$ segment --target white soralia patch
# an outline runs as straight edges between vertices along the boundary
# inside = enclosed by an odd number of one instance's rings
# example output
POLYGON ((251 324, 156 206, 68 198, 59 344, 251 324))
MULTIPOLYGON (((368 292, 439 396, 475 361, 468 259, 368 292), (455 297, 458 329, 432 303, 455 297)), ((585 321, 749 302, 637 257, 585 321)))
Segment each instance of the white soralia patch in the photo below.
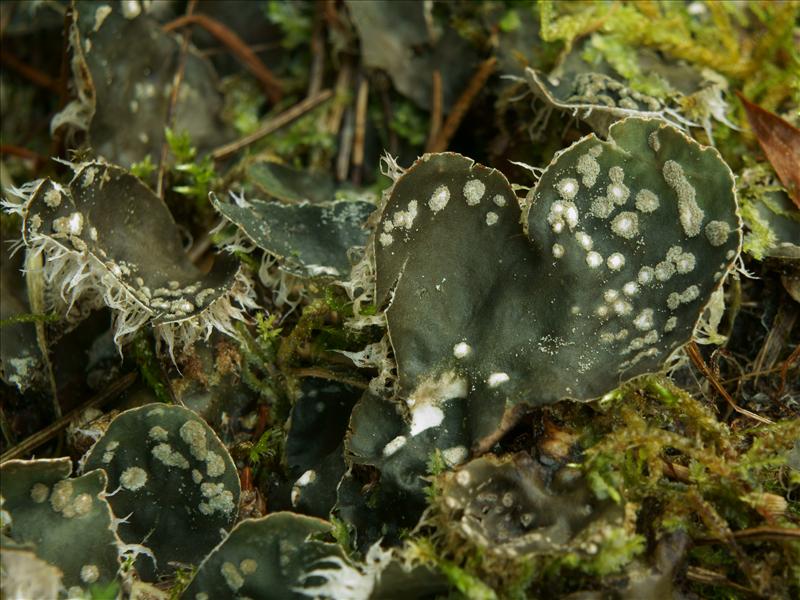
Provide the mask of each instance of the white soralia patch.
POLYGON ((607 188, 607 198, 615 204, 620 205, 625 204, 630 194, 630 191, 628 187, 622 183, 612 183, 607 188))
POLYGON ((582 231, 575 232, 575 238, 578 243, 584 250, 588 251, 592 249, 593 245, 593 241, 591 237, 586 233, 582 231))
POLYGON ((460 359, 464 358, 468 356, 472 353, 472 347, 465 342, 460 342, 455 344, 453 348, 453 354, 455 358, 460 359))
POLYGON ((181 426, 179 433, 182 439, 189 447, 191 454, 197 459, 202 461, 206 459, 208 452, 206 434, 204 427, 200 422, 190 419, 181 426))
POLYGON ((148 435, 151 439, 158 441, 166 441, 168 438, 168 431, 160 426, 156 425, 149 430, 148 435))
POLYGON ((616 314, 622 316, 626 316, 630 314, 633 309, 632 305, 628 302, 621 299, 614 302, 612 306, 616 314))
POLYGON ((554 257, 558 259, 559 258, 563 257, 565 252, 564 246, 560 244, 557 243, 552 246, 552 253, 554 257))
POLYGON ((677 324, 677 317, 673 316, 668 318, 665 324, 664 329, 665 332, 670 332, 674 330, 677 324))
POLYGON ((635 282, 631 281, 623 284, 623 293, 627 296, 631 297, 637 294, 639 290, 639 285, 635 282))
POLYGON ((658 152, 660 149, 660 141, 658 135, 658 131, 653 131, 648 137, 648 143, 654 152, 658 152))
POLYGON ((185 457, 175 450, 167 443, 160 443, 151 450, 152 455, 158 460, 168 467, 177 467, 183 469, 189 469, 189 464, 185 457))
POLYGON ((704 216, 704 212, 697 203, 695 189, 686 178, 682 166, 673 160, 669 160, 664 163, 662 171, 664 179, 677 195, 679 218, 686 237, 694 237, 699 234, 704 216))
POLYGON ((608 197, 600 196, 594 199, 589 210, 593 216, 603 219, 608 218, 614 209, 614 204, 608 197))
POLYGON ((579 190, 579 185, 576 179, 572 178, 563 178, 556 185, 556 189, 561 198, 568 201, 574 199, 579 190))
POLYGON ((34 503, 42 503, 46 501, 49 495, 50 491, 48 486, 42 483, 37 483, 32 486, 30 493, 30 496, 34 503))
POLYGON ((640 212, 647 213, 653 212, 659 208, 660 203, 656 194, 647 189, 642 189, 635 195, 635 206, 640 212))
POLYGON ((654 310, 648 308, 641 311, 638 316, 634 319, 633 323, 636 328, 642 331, 646 331, 652 329, 654 325, 654 310))
POLYGON ((699 297, 699 289, 697 285, 691 285, 684 290, 681 294, 681 303, 687 303, 691 302, 695 300, 699 297))
POLYGON ((412 408, 411 413, 412 421, 410 427, 410 435, 413 437, 426 430, 441 425, 444 419, 444 412, 437 406, 430 404, 423 404, 412 408))
POLYGON ((603 297, 606 302, 611 303, 619 298, 619 292, 614 289, 609 289, 604 292, 603 297))
POLYGON ((615 271, 619 270, 623 268, 625 264, 625 258, 623 254, 617 252, 610 255, 607 260, 607 265, 610 270, 615 271))
POLYGON ((462 463, 468 458, 468 449, 464 446, 456 446, 442 450, 442 456, 449 467, 452 467, 462 463))
POLYGON ((82 565, 80 572, 80 577, 83 582, 87 584, 93 583, 97 581, 99 577, 99 570, 97 566, 93 564, 82 565))
POLYGON ((689 252, 685 252, 676 258, 675 263, 678 274, 687 274, 694 270, 696 263, 696 259, 694 254, 689 252))
POLYGON ((663 282, 667 281, 674 275, 676 270, 674 264, 669 261, 662 261, 657 264, 654 270, 655 278, 659 281, 663 282))
POLYGON ((401 210, 394 213, 392 221, 386 221, 384 225, 384 230, 388 232, 395 228, 410 230, 418 214, 418 204, 416 200, 412 200, 408 203, 406 211, 401 210), (388 229, 387 225, 392 225, 388 229))
POLYGON ((673 292, 668 295, 667 300, 667 307, 671 310, 677 309, 681 302, 680 294, 673 292))
POLYGON ((227 561, 220 566, 220 572, 225 580, 228 587, 232 592, 237 592, 244 584, 244 579, 237 569, 236 565, 227 561))
POLYGON ((620 213, 612 220, 611 227, 613 233, 620 237, 627 239, 633 239, 639 232, 639 228, 638 216, 635 212, 626 211, 620 213))
POLYGON ((499 386, 509 381, 510 379, 509 375, 504 372, 496 372, 490 374, 487 380, 489 387, 494 388, 499 386))
POLYGON ((498 222, 498 216, 496 212, 491 211, 486 213, 485 221, 488 226, 492 226, 498 222))
POLYGON ((381 233, 379 237, 379 241, 383 247, 386 247, 392 244, 394 240, 392 235, 384 232, 385 233, 381 233))
POLYGON ((401 448, 406 444, 407 438, 401 435, 396 437, 386 444, 382 452, 384 457, 388 457, 394 454, 401 448))
POLYGON ((130 491, 136 491, 145 486, 148 478, 146 471, 139 467, 134 466, 124 470, 120 477, 120 485, 124 488, 130 491))
POLYGON ((595 184, 600 171, 600 165, 590 151, 589 153, 580 156, 577 162, 576 169, 578 173, 582 176, 582 182, 585 187, 592 188, 595 184))
POLYGON ((499 207, 505 207, 507 203, 507 202, 506 198, 502 195, 500 194, 496 194, 492 199, 495 205, 499 207))
POLYGON ((211 483, 203 483, 200 485, 201 493, 207 499, 199 504, 198 508, 201 513, 207 516, 217 512, 226 515, 231 514, 235 508, 232 492, 225 490, 222 483, 217 484, 211 483))
POLYGON ((587 265, 591 268, 596 268, 603 264, 603 258, 598 252, 594 251, 590 251, 586 256, 586 261, 587 265))
POLYGON ((647 266, 640 268, 637 278, 638 282, 642 285, 646 285, 651 284, 655 277, 654 268, 647 266))
POLYGON ((450 194, 449 188, 445 185, 441 185, 435 189, 428 202, 428 206, 433 213, 437 213, 445 208, 449 202, 450 194))
POLYGON ((723 221, 714 220, 708 223, 705 228, 705 235, 711 245, 717 247, 725 244, 726 243, 731 230, 730 225, 723 221))
POLYGON ((472 206, 478 205, 484 196, 485 190, 485 186, 483 182, 478 179, 472 179, 467 181, 463 188, 463 192, 467 205, 472 206))

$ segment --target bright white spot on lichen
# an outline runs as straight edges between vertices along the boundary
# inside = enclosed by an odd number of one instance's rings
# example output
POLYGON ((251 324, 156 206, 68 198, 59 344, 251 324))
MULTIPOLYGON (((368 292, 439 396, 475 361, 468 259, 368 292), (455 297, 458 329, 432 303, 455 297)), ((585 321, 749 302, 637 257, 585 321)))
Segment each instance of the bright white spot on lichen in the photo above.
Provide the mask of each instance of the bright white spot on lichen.
POLYGON ((677 324, 677 317, 673 316, 669 318, 668 318, 665 324, 664 329, 665 332, 670 332, 674 330, 677 324))
POLYGON ((413 437, 426 430, 440 425, 444 419, 444 413, 440 407, 430 404, 424 404, 412 408, 411 413, 412 421, 410 427, 410 435, 413 437))
POLYGON ((730 227, 727 222, 714 220, 708 223, 705 228, 705 234, 709 242, 712 246, 716 247, 726 244, 730 231, 730 227))
POLYGON ((563 231, 563 226, 564 226, 562 221, 553 224, 552 227, 553 232, 557 233, 561 233, 562 229, 563 231))
POLYGON ((678 209, 680 221, 685 234, 689 237, 694 237, 699 234, 704 214, 703 210, 698 205, 695 197, 696 191, 686 178, 682 167, 676 162, 672 160, 667 160, 664 165, 662 170, 665 181, 675 192, 678 198, 678 209))
POLYGON ((61 201, 61 192, 57 189, 49 189, 44 195, 44 201, 47 206, 51 208, 56 208, 60 205, 61 201))
POLYGON ((660 142, 657 131, 653 131, 648 137, 648 143, 654 152, 658 152, 660 148, 660 142))
POLYGON ((612 220, 611 229, 618 236, 627 239, 631 239, 639 234, 638 225, 638 215, 633 212, 626 211, 619 214, 612 220))
POLYGON ((585 187, 592 188, 595 184, 600 171, 600 165, 590 152, 579 157, 576 167, 577 172, 582 176, 582 182, 585 187))
POLYGON ((207 466, 206 470, 209 477, 217 477, 221 475, 225 472, 225 463, 223 458, 219 454, 209 451, 206 458, 206 464, 207 466))
POLYGON ((638 316, 634 319, 633 323, 636 328, 642 331, 646 331, 652 329, 654 324, 654 310, 648 308, 641 311, 638 316))
POLYGON ((499 207, 505 207, 507 203, 506 198, 502 195, 500 194, 496 194, 493 198, 493 203, 499 207))
POLYGON ((658 341, 659 337, 658 333, 656 331, 652 330, 651 329, 644 337, 644 342, 647 344, 654 344, 658 341))
POLYGON ((401 435, 396 437, 386 444, 382 452, 384 457, 388 457, 392 455, 405 445, 407 438, 401 435))
POLYGON ((570 229, 574 228, 577 224, 579 219, 579 213, 577 208, 574 203, 565 203, 565 219, 570 229))
POLYGON ((635 195, 635 205, 638 210, 644 213, 648 213, 653 212, 659 208, 660 203, 658 198, 655 193, 647 189, 642 189, 635 195))
POLYGON ((466 447, 462 446, 456 446, 442 450, 442 456, 448 466, 452 467, 462 463, 468 458, 468 451, 466 447))
POLYGON ((669 280, 675 273, 675 267, 673 263, 666 261, 662 261, 657 264, 655 268, 655 276, 658 281, 664 282, 669 280))
POLYGON ((206 433, 202 424, 195 420, 189 420, 181 426, 179 433, 184 442, 189 446, 190 452, 197 460, 205 460, 208 452, 207 445, 206 433))
POLYGON ((210 515, 215 512, 219 512, 225 515, 229 515, 234 509, 233 494, 229 491, 224 489, 224 485, 220 483, 219 484, 209 483, 202 483, 200 486, 201 492, 207 501, 200 503, 198 508, 203 515, 210 515))
POLYGON ((566 178, 559 181, 556 186, 557 191, 563 200, 573 200, 577 194, 579 187, 578 181, 573 178, 566 178))
POLYGON ((464 184, 463 192, 467 205, 474 206, 479 204, 485 192, 485 186, 483 182, 477 179, 471 179, 464 184))
POLYGON ((89 584, 93 583, 97 581, 99 577, 99 570, 97 566, 92 564, 82 565, 80 572, 80 577, 83 582, 89 584))
POLYGON ((465 487, 469 485, 471 481, 471 475, 467 470, 462 469, 457 473, 455 477, 456 481, 460 486, 465 487))
POLYGON ((71 482, 67 480, 58 481, 53 487, 53 491, 50 497, 50 502, 52 509, 56 512, 62 512, 68 505, 72 497, 73 491, 73 487, 71 482))
POLYGON ((508 382, 510 378, 508 374, 504 372, 496 372, 491 374, 490 375, 487 381, 488 385, 493 388, 497 387, 502 384, 508 382))
POLYGON ((498 222, 498 217, 497 213, 491 211, 486 213, 485 221, 488 226, 492 226, 498 222))
POLYGON ((317 473, 313 470, 307 470, 299 477, 295 483, 298 487, 303 487, 307 485, 316 481, 317 473))
POLYGON ((596 197, 591 204, 590 211, 593 216, 604 219, 608 217, 614 211, 614 204, 608 197, 596 197))
POLYGON ((624 300, 617 300, 613 305, 614 312, 618 315, 623 316, 627 315, 631 313, 633 309, 631 304, 624 300))
POLYGON ((244 585, 244 578, 243 578, 234 564, 226 561, 222 565, 220 568, 220 572, 225 580, 228 587, 231 591, 236 592, 244 585))
POLYGON ((571 202, 556 201, 551 204, 549 213, 547 219, 554 232, 558 233, 562 231, 565 223, 572 229, 577 225, 579 218, 579 213, 575 204, 571 202))
POLYGON ((393 236, 390 234, 385 232, 380 234, 379 239, 380 242, 383 247, 386 247, 392 244, 393 240, 393 236))
POLYGON ((578 243, 584 250, 588 251, 592 249, 593 245, 593 241, 590 235, 584 232, 580 231, 575 233, 575 238, 578 243))
POLYGON ((627 296, 633 296, 637 294, 639 290, 639 285, 635 282, 631 281, 623 284, 623 293, 627 296))
POLYGON ((158 460, 168 467, 177 467, 183 469, 189 469, 189 464, 185 457, 178 452, 173 450, 169 444, 165 443, 160 443, 152 449, 151 454, 158 460))
POLYGON ((553 245, 552 249, 552 253, 554 257, 558 259, 559 258, 563 257, 565 251, 564 247, 560 244, 557 243, 553 245))
POLYGON ((596 309, 595 313, 600 317, 604 318, 608 316, 609 314, 609 309, 606 305, 601 305, 596 309))
POLYGON ((675 262, 676 267, 678 274, 685 274, 689 273, 694 270, 696 263, 695 257, 693 253, 684 253, 679 256, 675 262))
POLYGON ((435 189, 428 202, 428 205, 432 212, 436 213, 445 208, 449 201, 450 195, 449 187, 442 185, 435 189))
POLYGON ((416 200, 411 200, 407 206, 407 210, 395 212, 393 216, 393 222, 386 221, 384 228, 386 232, 391 231, 394 227, 409 230, 411 229, 418 213, 418 204, 416 200), (386 223, 392 223, 392 228, 386 228, 386 223))
POLYGON ((156 425, 150 429, 148 434, 151 439, 158 441, 166 441, 168 437, 168 433, 166 429, 156 425))
POLYGON ((617 252, 609 256, 607 260, 607 265, 609 269, 615 271, 619 270, 623 268, 625 264, 625 258, 622 254, 617 252))
POLYGON ((135 467, 130 467, 124 470, 120 477, 120 484, 122 487, 131 491, 135 491, 141 489, 146 484, 148 477, 146 471, 139 467, 133 466, 135 467))
POLYGON ((685 289, 681 294, 681 303, 687 303, 693 301, 699 297, 699 289, 697 285, 692 285, 685 289))
POLYGON ((460 342, 455 344, 453 348, 453 354, 455 358, 460 359, 464 358, 468 356, 472 353, 472 347, 465 342, 460 342))
POLYGON ((589 251, 591 252, 587 253, 586 260, 587 265, 591 268, 596 268, 603 264, 603 258, 598 252, 594 251, 589 251))
POLYGON ((48 486, 42 483, 37 483, 32 486, 30 493, 30 496, 34 503, 42 503, 46 501, 49 495, 50 491, 48 486))
POLYGON ((613 302, 619 298, 619 292, 613 289, 609 289, 604 292, 603 297, 605 301, 609 303, 613 302))
POLYGON ((646 285, 652 282, 654 278, 654 268, 645 266, 641 268, 638 274, 637 278, 638 282, 642 285, 646 285))
POLYGON ((621 183, 613 183, 607 187, 607 196, 609 200, 618 205, 624 205, 630 195, 630 191, 628 187, 621 183))

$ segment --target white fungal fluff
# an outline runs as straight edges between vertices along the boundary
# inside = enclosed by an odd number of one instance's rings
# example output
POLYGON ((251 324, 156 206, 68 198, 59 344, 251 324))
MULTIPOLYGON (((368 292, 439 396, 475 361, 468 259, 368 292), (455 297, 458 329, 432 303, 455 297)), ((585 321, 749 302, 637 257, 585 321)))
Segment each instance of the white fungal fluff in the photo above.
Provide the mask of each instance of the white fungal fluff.
POLYGON ((496 212, 491 211, 486 214, 486 215, 485 219, 488 226, 492 226, 498 222, 498 216, 496 212))
POLYGON ((494 388, 499 386, 509 381, 510 378, 508 374, 504 372, 496 372, 489 375, 487 382, 490 388, 494 388))
POLYGON ((638 293, 639 287, 636 282, 630 281, 623 285, 623 293, 627 296, 633 296, 638 293))
POLYGON ((428 202, 429 207, 433 213, 437 213, 445 208, 449 202, 450 194, 449 188, 445 185, 441 185, 435 189, 428 202))
POLYGON ((553 256, 557 259, 562 258, 565 252, 564 248, 561 244, 555 243, 552 248, 552 252, 553 256))
POLYGON ((384 457, 388 457, 394 454, 401 448, 406 444, 407 438, 401 435, 396 437, 386 444, 382 452, 384 457))
POLYGON ((460 342, 455 344, 453 348, 453 354, 455 358, 460 359, 464 358, 468 356, 472 353, 472 347, 465 342, 460 342))
POLYGON ((410 428, 410 435, 413 437, 426 430, 440 425, 444 419, 444 414, 440 407, 429 404, 423 404, 412 408, 412 420, 410 428))
POLYGON ((579 183, 573 178, 566 178, 559 181, 556 186, 557 191, 563 200, 571 200, 575 198, 579 189, 579 183))
POLYGON ((607 265, 610 270, 615 271, 619 270, 623 268, 625 264, 625 258, 622 254, 617 252, 609 256, 607 260, 607 265))
POLYGON ((586 261, 587 265, 591 268, 596 268, 603 264, 603 258, 598 252, 594 251, 590 251, 586 257, 586 261))
POLYGON ((593 240, 590 235, 584 232, 580 231, 575 233, 575 238, 578 243, 584 250, 588 251, 592 249, 593 245, 593 240))
POLYGON ((477 179, 470 179, 464 186, 463 191, 467 205, 472 206, 478 205, 484 196, 485 190, 485 186, 483 182, 477 179))

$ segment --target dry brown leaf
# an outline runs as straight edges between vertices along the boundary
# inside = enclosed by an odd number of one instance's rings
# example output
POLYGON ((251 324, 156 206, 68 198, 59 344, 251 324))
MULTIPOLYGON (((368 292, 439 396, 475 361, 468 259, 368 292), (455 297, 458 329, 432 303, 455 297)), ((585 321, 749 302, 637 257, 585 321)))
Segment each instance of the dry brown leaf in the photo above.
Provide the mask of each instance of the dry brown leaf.
POLYGON ((787 190, 790 197, 800 209, 800 130, 782 118, 749 101, 741 93, 736 93, 744 107, 751 127, 759 143, 780 180, 787 190))

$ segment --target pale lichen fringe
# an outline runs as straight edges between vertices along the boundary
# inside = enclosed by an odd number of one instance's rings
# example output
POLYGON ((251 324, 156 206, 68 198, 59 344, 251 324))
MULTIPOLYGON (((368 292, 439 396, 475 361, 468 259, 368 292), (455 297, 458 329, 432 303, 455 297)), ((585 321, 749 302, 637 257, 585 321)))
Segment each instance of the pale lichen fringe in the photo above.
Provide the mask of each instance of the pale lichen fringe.
POLYGON ((365 557, 365 561, 357 566, 337 556, 326 557, 319 561, 316 568, 300 576, 299 580, 300 586, 292 590, 298 594, 313 598, 323 598, 333 600, 366 600, 370 598, 379 580, 382 573, 392 560, 392 550, 383 550, 378 540, 368 551, 365 557), (308 580, 319 578, 324 581, 316 585, 307 585, 308 580))

